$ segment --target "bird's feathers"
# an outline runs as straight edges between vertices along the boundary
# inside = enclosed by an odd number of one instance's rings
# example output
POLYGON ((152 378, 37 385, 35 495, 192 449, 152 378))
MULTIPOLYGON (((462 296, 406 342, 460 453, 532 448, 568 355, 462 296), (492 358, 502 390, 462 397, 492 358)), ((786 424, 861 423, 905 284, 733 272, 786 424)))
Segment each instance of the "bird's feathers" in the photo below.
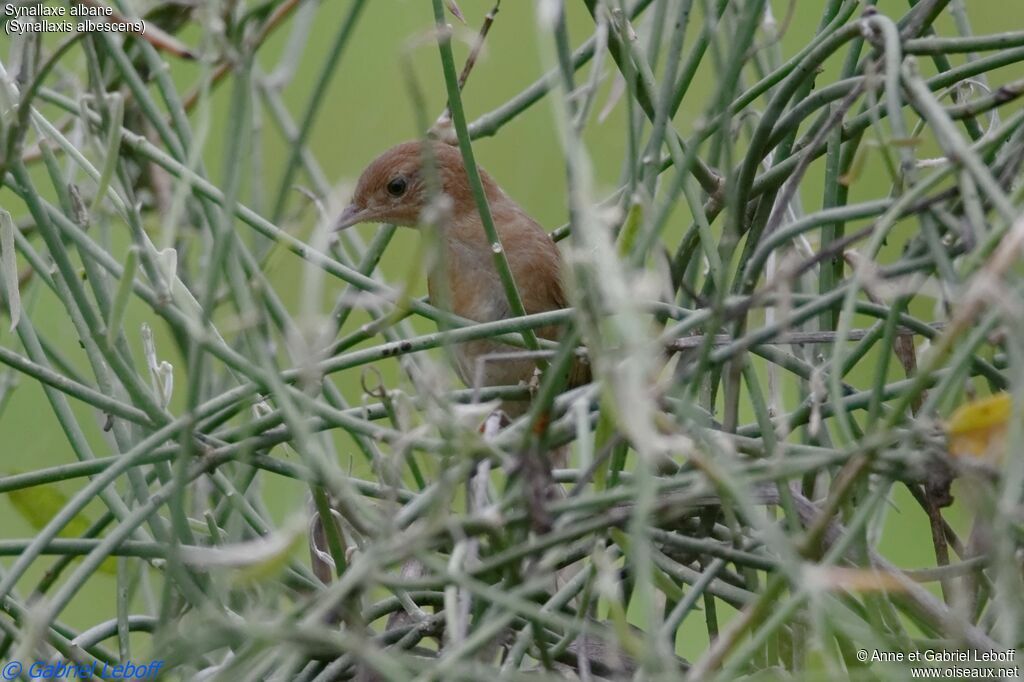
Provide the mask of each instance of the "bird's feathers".
MULTIPOLYGON (((389 149, 372 162, 361 175, 348 214, 357 216, 359 221, 373 220, 409 226, 417 226, 430 200, 430 174, 432 168, 437 185, 450 201, 447 216, 437 227, 442 249, 440 261, 427 278, 431 301, 463 317, 482 322, 500 320, 512 315, 494 260, 494 252, 483 227, 459 149, 439 142, 424 144, 418 141, 404 143, 389 149), (402 187, 402 194, 395 196, 395 188, 402 187)), ((562 277, 562 258, 552 238, 480 168, 482 184, 498 235, 526 312, 530 314, 565 308, 567 304, 562 277)), ((455 350, 460 377, 469 385, 504 385, 530 380, 536 364, 530 359, 509 357, 516 349, 484 339, 459 345, 455 350)), ((577 360, 570 374, 570 386, 589 381, 589 366, 577 360)), ((560 336, 561 328, 553 326, 536 330, 540 337, 554 340, 560 336)))

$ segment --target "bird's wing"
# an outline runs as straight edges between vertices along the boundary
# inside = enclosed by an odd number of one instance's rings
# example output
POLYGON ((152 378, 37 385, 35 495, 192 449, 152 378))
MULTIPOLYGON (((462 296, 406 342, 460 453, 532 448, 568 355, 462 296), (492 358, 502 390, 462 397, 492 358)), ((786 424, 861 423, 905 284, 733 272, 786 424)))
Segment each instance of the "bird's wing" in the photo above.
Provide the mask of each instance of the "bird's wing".
MULTIPOLYGON (((509 262, 518 286, 525 310, 529 314, 561 309, 569 306, 563 283, 563 271, 564 263, 557 247, 548 234, 527 215, 521 214, 521 220, 530 222, 502 236, 509 262)), ((589 363, 582 359, 575 359, 571 366, 567 384, 570 388, 588 383, 592 377, 589 363)), ((536 330, 543 339, 558 340, 563 327, 554 325, 536 330)))

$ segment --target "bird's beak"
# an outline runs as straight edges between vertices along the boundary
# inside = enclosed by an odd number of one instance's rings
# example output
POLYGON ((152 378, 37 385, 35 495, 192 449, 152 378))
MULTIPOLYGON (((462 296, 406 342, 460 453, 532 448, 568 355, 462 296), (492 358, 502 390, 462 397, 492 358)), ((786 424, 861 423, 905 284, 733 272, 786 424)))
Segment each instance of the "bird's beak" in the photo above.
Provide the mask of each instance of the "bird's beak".
POLYGON ((349 204, 340 215, 334 226, 335 231, 341 230, 352 226, 362 222, 366 222, 370 217, 370 212, 366 209, 362 209, 355 204, 349 204))

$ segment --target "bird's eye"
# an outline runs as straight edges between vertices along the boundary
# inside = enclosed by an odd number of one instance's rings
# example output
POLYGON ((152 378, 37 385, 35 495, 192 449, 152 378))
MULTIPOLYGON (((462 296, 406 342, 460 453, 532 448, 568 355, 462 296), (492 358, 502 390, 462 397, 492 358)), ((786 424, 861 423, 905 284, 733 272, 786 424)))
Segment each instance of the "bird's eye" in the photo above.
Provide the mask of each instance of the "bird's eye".
POLYGON ((386 187, 388 193, 394 197, 399 197, 404 194, 407 188, 407 180, 403 177, 399 176, 389 181, 386 187))

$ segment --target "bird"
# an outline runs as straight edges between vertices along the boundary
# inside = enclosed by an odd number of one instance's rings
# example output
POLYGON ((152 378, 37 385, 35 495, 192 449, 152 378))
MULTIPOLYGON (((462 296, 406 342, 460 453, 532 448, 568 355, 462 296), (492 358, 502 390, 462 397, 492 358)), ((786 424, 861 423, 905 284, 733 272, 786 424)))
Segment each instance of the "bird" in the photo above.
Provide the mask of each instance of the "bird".
MULTIPOLYGON (((433 165, 438 190, 448 198, 447 209, 435 226, 442 251, 437 263, 432 265, 426 277, 430 302, 461 317, 478 322, 496 321, 514 316, 494 260, 494 250, 485 232, 460 149, 444 142, 416 140, 395 145, 372 160, 359 176, 352 199, 334 224, 336 231, 361 223, 374 222, 429 229, 425 214, 433 198, 428 162, 433 165)), ((564 280, 565 263, 553 239, 484 169, 478 168, 493 221, 527 315, 567 308, 564 280)), ((514 347, 482 338, 454 346, 455 371, 468 387, 529 384, 535 373, 535 360, 516 356, 514 347)), ((589 364, 578 356, 571 365, 566 387, 582 385, 590 380, 589 364)), ((525 412, 528 403, 505 401, 500 408, 510 419, 525 412)), ((541 338, 557 340, 562 330, 556 325, 535 330, 541 338)))

